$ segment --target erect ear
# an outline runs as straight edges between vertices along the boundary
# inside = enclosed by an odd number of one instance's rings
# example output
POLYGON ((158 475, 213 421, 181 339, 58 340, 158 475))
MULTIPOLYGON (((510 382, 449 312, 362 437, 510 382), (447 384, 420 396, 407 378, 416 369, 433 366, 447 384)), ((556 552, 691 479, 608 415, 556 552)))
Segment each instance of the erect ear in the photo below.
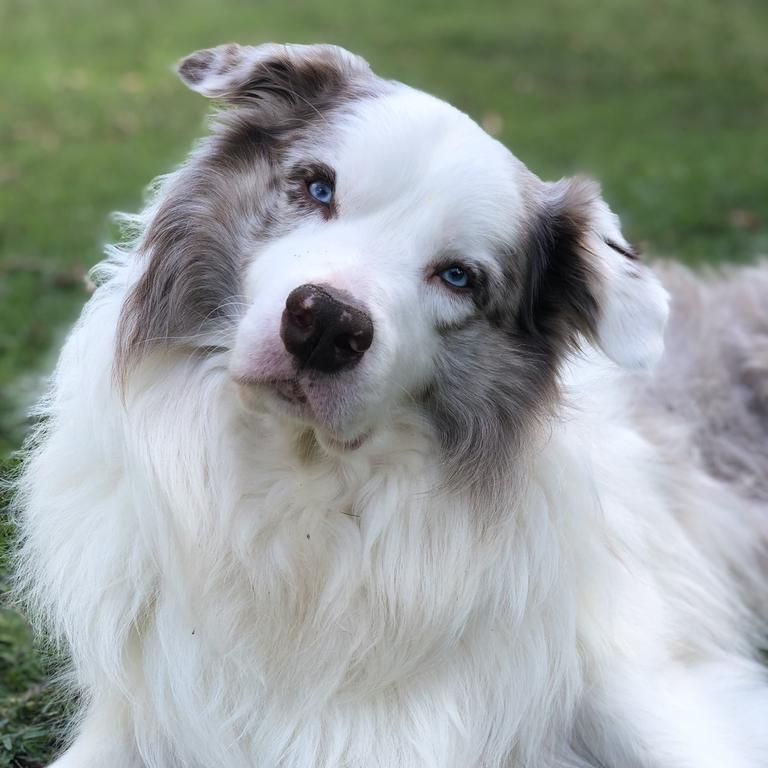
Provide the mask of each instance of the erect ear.
POLYGON ((599 186, 591 180, 577 177, 543 185, 533 228, 529 258, 529 278, 521 305, 520 321, 523 328, 554 340, 569 341, 577 330, 599 347, 610 359, 625 368, 648 368, 657 362, 665 348, 663 338, 668 312, 668 295, 651 269, 640 261, 632 247, 623 237, 617 217, 602 199, 599 186))
POLYGON ((182 81, 191 89, 207 97, 221 99, 231 103, 249 103, 253 101, 287 100, 291 102, 311 102, 324 93, 332 91, 353 78, 371 75, 369 65, 361 58, 339 47, 330 45, 289 45, 267 44, 255 47, 229 44, 194 52, 179 62, 177 69, 182 81))

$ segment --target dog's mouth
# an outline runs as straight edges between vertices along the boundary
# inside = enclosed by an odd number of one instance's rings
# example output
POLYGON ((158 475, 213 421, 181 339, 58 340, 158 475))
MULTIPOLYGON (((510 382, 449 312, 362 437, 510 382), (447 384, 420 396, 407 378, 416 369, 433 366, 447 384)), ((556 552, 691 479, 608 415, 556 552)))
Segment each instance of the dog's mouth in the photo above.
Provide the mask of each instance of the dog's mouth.
POLYGON ((343 432, 335 427, 335 419, 329 418, 329 402, 335 400, 320 383, 310 380, 304 381, 298 377, 292 378, 254 381, 246 379, 238 379, 237 383, 250 389, 255 387, 258 391, 267 395, 267 406, 305 425, 311 426, 315 431, 319 444, 330 452, 344 453, 356 450, 366 443, 371 435, 371 431, 367 429, 356 430, 351 433, 343 432))
POLYGON ((269 382, 266 385, 279 399, 293 406, 308 406, 308 399, 300 382, 294 378, 290 380, 284 380, 269 382))
POLYGON ((342 453, 354 451, 358 449, 368 441, 371 436, 371 432, 367 431, 350 440, 341 439, 325 433, 322 430, 316 433, 319 441, 326 449, 342 453))

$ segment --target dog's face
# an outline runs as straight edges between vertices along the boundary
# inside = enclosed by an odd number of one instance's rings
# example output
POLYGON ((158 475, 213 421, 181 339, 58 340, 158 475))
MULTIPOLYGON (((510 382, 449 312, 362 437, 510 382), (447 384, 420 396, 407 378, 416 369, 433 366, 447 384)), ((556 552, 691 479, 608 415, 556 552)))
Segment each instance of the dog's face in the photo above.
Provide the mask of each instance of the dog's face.
POLYGON ((465 467, 482 463, 484 455, 519 436, 555 395, 558 364, 582 336, 622 365, 645 366, 659 355, 667 299, 650 272, 636 260, 594 184, 580 180, 544 184, 464 114, 432 96, 375 77, 361 59, 332 46, 226 46, 193 54, 180 64, 180 76, 193 89, 224 102, 210 137, 163 189, 141 243, 148 267, 124 307, 118 362, 124 370, 154 342, 223 347, 244 401, 314 428, 322 445, 336 451, 354 449, 402 409, 417 409, 430 420, 447 451, 465 467))

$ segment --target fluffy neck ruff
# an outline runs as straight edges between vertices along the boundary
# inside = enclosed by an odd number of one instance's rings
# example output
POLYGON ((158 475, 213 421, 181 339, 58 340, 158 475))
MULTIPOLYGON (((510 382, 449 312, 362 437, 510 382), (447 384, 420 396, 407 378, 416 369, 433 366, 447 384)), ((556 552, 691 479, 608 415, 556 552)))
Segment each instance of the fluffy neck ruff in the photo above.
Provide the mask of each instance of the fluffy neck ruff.
POLYGON ((218 764, 279 766, 505 766, 512 756, 521 764, 536 764, 543 753, 563 751, 585 663, 578 636, 579 594, 603 604, 604 584, 614 584, 588 451, 569 424, 554 423, 539 445, 531 445, 503 486, 507 505, 488 517, 467 493, 441 490, 442 466, 430 430, 405 411, 359 451, 331 456, 242 408, 222 360, 154 356, 123 401, 112 383, 112 303, 92 304, 64 349, 38 450, 31 455, 21 489, 26 513, 28 595, 57 635, 70 645, 78 679, 94 696, 119 696, 127 702, 143 761, 149 766, 218 764))
POLYGON ((435 442, 427 427, 405 412, 356 451, 329 455, 303 431, 282 429, 269 415, 250 415, 241 408, 223 369, 213 363, 165 371, 161 386, 141 388, 128 401, 127 457, 132 486, 151 504, 138 509, 142 546, 154 566, 153 598, 142 608, 133 664, 142 667, 150 657, 155 667, 139 696, 156 729, 173 734, 185 713, 197 713, 179 732, 199 735, 185 759, 221 749, 222 738, 231 744, 236 765, 255 753, 268 766, 295 752, 295 765, 333 765, 340 755, 354 765, 370 764, 370 754, 382 754, 381 765, 501 765, 510 754, 529 756, 557 747, 548 743, 553 724, 568 722, 582 671, 577 645, 574 570, 566 555, 580 538, 590 550, 584 517, 597 509, 594 493, 568 442, 549 434, 546 446, 532 447, 509 476, 492 515, 464 493, 445 490, 435 442), (429 759, 416 753, 423 727, 435 734, 429 759), (393 741, 369 742, 381 730, 400 734, 393 741))

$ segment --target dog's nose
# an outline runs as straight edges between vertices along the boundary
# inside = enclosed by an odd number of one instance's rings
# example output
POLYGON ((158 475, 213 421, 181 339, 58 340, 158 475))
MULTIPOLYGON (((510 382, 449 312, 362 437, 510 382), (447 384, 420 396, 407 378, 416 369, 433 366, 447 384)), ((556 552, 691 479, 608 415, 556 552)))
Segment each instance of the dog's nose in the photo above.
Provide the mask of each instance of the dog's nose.
POLYGON ((369 315, 361 309, 354 306, 339 292, 329 287, 307 284, 294 289, 287 298, 281 325, 281 337, 287 351, 296 358, 301 366, 327 373, 336 372, 357 364, 373 342, 373 324, 369 315))

